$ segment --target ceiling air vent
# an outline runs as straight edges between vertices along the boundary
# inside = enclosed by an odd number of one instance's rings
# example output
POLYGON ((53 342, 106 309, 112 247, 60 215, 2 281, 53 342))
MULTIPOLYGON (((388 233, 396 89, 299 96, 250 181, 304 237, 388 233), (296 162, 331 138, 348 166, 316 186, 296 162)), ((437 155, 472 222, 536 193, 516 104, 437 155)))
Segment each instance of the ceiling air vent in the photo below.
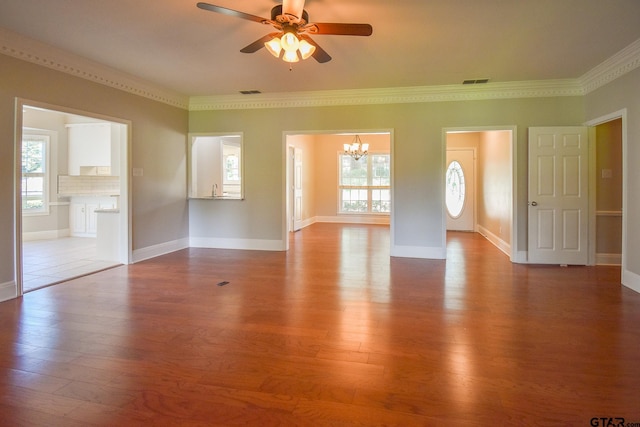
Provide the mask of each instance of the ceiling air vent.
POLYGON ((485 78, 481 79, 473 79, 465 80, 461 83, 464 85, 475 84, 483 84, 488 83, 489 79, 488 78, 485 78))
POLYGON ((258 90, 241 90, 240 93, 244 95, 259 94, 262 92, 258 90))

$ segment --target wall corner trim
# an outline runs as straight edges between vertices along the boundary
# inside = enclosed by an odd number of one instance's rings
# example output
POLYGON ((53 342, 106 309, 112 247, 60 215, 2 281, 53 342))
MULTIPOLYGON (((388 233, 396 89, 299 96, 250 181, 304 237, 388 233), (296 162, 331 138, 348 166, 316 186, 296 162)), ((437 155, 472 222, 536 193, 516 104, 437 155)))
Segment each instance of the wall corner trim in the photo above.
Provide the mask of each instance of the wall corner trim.
POLYGON ((13 281, 0 284, 0 302, 6 301, 11 299, 15 299, 17 296, 17 284, 13 281))
POLYGON ((490 83, 474 87, 460 85, 451 85, 343 90, 309 91, 304 92, 259 94, 248 98, 243 95, 194 96, 189 99, 189 111, 249 109, 286 108, 341 106, 389 104, 437 102, 543 97, 576 96, 584 96, 584 91, 576 79, 490 83))
POLYGON ((605 85, 640 66, 640 38, 592 69, 579 78, 580 84, 584 89, 585 95, 605 85))
POLYGON ((391 257, 415 258, 428 259, 446 259, 446 247, 430 247, 414 246, 392 245, 390 253, 391 257))
POLYGON ((191 237, 189 240, 189 246, 196 248, 236 249, 243 250, 281 251, 285 251, 286 247, 285 242, 281 240, 249 239, 228 238, 206 237, 191 237))
POLYGON ((639 275, 628 270, 623 270, 622 277, 622 285, 640 294, 640 275, 639 275))
POLYGON ((133 263, 140 262, 152 258, 163 255, 180 250, 189 248, 189 242, 188 238, 180 239, 171 241, 134 250, 133 253, 133 263))

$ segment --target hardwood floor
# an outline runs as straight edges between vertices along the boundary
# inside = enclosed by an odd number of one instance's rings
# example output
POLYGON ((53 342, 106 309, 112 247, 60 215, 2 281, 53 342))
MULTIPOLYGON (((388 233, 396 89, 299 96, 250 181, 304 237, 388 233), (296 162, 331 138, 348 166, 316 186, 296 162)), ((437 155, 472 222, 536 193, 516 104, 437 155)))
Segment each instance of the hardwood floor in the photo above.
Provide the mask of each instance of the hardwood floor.
POLYGON ((640 421, 640 295, 620 285, 619 267, 569 267, 516 265, 478 234, 448 233, 448 261, 389 258, 389 227, 328 224, 316 224, 292 235, 290 252, 188 249, 129 266, 122 266, 26 294, 23 298, 0 303, 0 424, 10 426, 252 425, 259 426, 568 425, 589 426, 593 417, 624 417, 627 423, 640 421))

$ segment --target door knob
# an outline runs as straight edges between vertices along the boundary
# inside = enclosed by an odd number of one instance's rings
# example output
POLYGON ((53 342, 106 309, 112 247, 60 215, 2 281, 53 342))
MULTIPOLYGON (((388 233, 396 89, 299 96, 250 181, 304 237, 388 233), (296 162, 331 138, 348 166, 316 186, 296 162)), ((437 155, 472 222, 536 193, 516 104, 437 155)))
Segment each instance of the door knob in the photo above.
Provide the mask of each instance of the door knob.
POLYGON ((533 201, 529 204, 532 206, 536 206, 539 204, 535 201, 533 201))

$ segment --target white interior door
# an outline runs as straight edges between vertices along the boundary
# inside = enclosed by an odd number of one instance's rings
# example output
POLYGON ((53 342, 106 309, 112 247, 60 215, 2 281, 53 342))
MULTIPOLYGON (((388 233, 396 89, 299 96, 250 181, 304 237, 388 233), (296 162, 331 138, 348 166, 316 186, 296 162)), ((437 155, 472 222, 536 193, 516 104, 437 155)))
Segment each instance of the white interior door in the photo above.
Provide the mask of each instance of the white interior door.
POLYGON ((529 128, 529 172, 528 245, 528 259, 529 263, 586 265, 588 260, 588 140, 586 127, 529 128))
POLYGON ((302 149, 296 147, 294 148, 293 163, 293 230, 296 231, 302 228, 302 204, 303 200, 302 179, 303 166, 302 157, 302 149))
POLYGON ((447 158, 445 184, 446 206, 447 216, 446 220, 447 230, 458 231, 475 231, 475 151, 472 149, 452 149, 447 151, 447 158))

